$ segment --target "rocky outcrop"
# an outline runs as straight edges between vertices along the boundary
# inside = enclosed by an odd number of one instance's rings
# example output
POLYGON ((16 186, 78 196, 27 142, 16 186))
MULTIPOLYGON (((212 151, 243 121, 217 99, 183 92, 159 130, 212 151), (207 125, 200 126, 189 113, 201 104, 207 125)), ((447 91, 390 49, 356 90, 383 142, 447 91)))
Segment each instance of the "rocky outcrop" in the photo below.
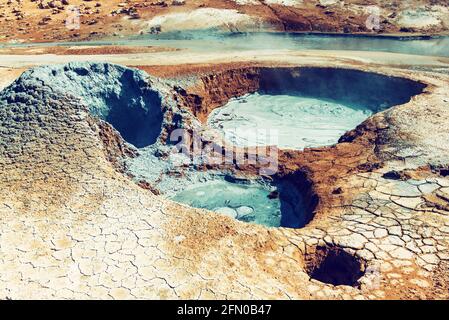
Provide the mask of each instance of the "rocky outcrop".
POLYGON ((193 113, 201 122, 205 122, 210 112, 214 109, 224 105, 230 98, 241 96, 245 94, 257 91, 259 89, 260 73, 258 69, 254 68, 248 68, 246 69, 234 69, 227 71, 210 74, 200 77, 197 83, 187 89, 180 88, 176 88, 177 94, 175 97, 183 107, 190 109, 193 113))
POLYGON ((161 102, 161 96, 158 91, 152 90, 147 80, 148 76, 139 71, 109 64, 93 63, 71 63, 63 66, 44 67, 33 69, 23 74, 20 81, 29 82, 38 82, 64 94, 70 94, 80 99, 89 109, 90 113, 112 124, 120 133, 125 140, 138 147, 142 147, 155 143, 162 129, 163 113, 161 102))

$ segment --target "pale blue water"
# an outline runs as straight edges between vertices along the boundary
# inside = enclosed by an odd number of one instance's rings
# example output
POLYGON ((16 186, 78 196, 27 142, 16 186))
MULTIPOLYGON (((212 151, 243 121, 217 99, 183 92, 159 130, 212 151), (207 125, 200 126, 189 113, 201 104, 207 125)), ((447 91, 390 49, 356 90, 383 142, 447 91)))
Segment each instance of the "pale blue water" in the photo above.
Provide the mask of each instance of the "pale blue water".
POLYGON ((113 37, 102 40, 73 42, 26 44, 0 44, 1 47, 52 46, 57 45, 61 46, 112 45, 161 46, 207 52, 216 51, 243 50, 270 50, 274 49, 309 50, 340 50, 363 51, 374 51, 400 53, 420 55, 449 57, 449 36, 423 37, 364 36, 360 35, 328 34, 286 33, 255 32, 241 33, 230 33, 207 30, 208 31, 187 31, 166 33, 157 35, 151 34, 127 37, 113 37))
POLYGON ((243 181, 218 177, 213 178, 215 179, 194 184, 172 196, 172 200, 189 205, 193 207, 205 209, 249 223, 254 223, 270 227, 302 228, 310 221, 310 213, 305 203, 302 193, 295 184, 288 180, 282 180, 269 184, 252 181, 243 181))
POLYGON ((250 184, 228 182, 224 180, 216 180, 194 185, 187 189, 176 194, 172 199, 175 201, 189 205, 193 207, 206 209, 235 218, 242 221, 259 224, 271 227, 279 227, 281 224, 281 204, 279 199, 269 199, 268 196, 271 192, 270 188, 257 183, 248 183, 250 184))
POLYGON ((326 146, 335 144, 346 131, 351 130, 368 118, 373 112, 367 108, 351 106, 327 100, 293 95, 274 95, 254 93, 231 100, 224 106, 213 111, 208 118, 208 124, 212 127, 218 129, 227 140, 241 147, 269 145, 277 145, 281 148, 302 150, 303 148, 326 146))
POLYGON ((198 31, 188 32, 184 31, 182 32, 174 32, 157 35, 143 35, 132 38, 137 41, 147 40, 152 41, 156 39, 163 42, 170 47, 172 41, 176 42, 175 46, 179 48, 184 48, 209 51, 220 50, 269 50, 273 49, 308 50, 340 50, 363 51, 375 51, 435 56, 449 56, 449 36, 422 37, 405 37, 383 36, 356 35, 332 34, 286 33, 255 32, 241 33, 233 33, 202 31, 198 31))

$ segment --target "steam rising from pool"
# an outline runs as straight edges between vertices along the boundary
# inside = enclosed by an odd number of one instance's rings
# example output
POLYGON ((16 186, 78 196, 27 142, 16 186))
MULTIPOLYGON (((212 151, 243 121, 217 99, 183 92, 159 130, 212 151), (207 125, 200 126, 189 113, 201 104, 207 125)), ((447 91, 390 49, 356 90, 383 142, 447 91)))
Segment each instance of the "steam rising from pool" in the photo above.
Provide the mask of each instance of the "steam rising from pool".
POLYGON ((300 149, 337 144, 339 138, 347 131, 353 129, 371 115, 373 111, 367 108, 352 106, 327 100, 287 94, 276 95, 253 93, 231 100, 223 107, 212 111, 208 119, 208 125, 221 131, 227 139, 236 145, 242 147, 268 145, 272 142, 272 134, 260 134, 262 130, 273 130, 274 134, 277 133, 278 147, 288 149, 300 149))

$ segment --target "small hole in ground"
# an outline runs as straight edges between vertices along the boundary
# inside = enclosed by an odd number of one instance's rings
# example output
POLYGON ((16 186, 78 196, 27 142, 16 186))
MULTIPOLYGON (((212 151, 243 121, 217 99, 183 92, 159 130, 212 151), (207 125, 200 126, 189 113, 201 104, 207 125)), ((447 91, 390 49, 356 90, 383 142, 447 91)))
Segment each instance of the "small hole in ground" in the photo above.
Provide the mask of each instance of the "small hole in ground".
POLYGON ((341 285, 346 285, 355 287, 359 286, 358 280, 365 274, 365 261, 362 259, 352 255, 340 248, 333 246, 319 246, 314 253, 309 254, 306 258, 306 265, 309 276, 313 279, 336 286, 341 285))

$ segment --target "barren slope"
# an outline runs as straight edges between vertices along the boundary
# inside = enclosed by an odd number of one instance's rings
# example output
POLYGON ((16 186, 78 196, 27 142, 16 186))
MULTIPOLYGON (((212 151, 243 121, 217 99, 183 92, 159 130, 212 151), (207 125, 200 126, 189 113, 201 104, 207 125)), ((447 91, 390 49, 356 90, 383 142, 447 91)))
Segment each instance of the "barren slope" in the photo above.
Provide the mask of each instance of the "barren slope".
POLYGON ((403 1, 376 1, 300 0, 296 1, 254 0, 229 0, 225 1, 213 0, 161 1, 156 2, 129 0, 92 1, 74 0, 67 1, 51 0, 0 0, 0 41, 21 41, 34 42, 84 39, 115 35, 121 35, 182 30, 215 28, 231 31, 260 30, 331 32, 360 33, 396 33, 400 32, 430 34, 447 33, 448 29, 449 14, 447 1, 429 1, 425 0, 403 1), (77 11, 79 15, 80 27, 74 29, 72 24, 67 27, 66 20, 76 23, 77 11))

